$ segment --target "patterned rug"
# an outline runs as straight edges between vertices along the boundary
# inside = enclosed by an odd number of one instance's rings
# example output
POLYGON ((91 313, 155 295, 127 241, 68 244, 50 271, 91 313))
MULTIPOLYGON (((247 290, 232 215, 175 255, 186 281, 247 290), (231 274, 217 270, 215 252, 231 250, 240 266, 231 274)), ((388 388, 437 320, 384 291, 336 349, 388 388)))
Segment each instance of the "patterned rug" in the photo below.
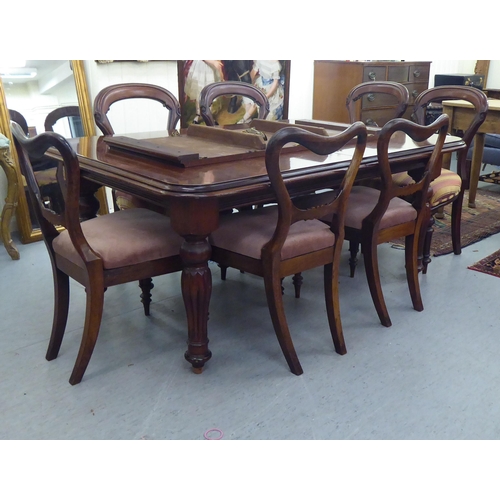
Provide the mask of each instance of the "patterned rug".
POLYGON ((493 172, 483 175, 482 174, 479 178, 480 181, 496 184, 500 184, 500 172, 496 171, 497 172, 493 172))
MULTIPOLYGON (((476 208, 467 207, 468 191, 465 192, 461 225, 461 233, 462 247, 465 247, 494 234, 500 232, 500 189, 495 190, 478 189, 476 197, 476 208)), ((435 219, 434 230, 431 246, 431 256, 438 256, 448 254, 452 252, 451 233, 451 204, 445 207, 444 212, 444 219, 435 219)), ((404 247, 404 240, 392 242, 394 247, 404 247)))
POLYGON ((491 255, 468 267, 469 269, 492 275, 500 278, 500 249, 491 255))

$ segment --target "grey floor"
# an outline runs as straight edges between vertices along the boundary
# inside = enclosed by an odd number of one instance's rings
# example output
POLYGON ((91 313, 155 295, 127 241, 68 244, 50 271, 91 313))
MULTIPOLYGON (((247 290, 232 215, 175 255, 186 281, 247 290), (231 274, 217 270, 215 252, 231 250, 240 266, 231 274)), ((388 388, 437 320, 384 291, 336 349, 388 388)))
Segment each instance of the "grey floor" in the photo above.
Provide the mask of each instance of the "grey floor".
POLYGON ((43 242, 18 246, 22 259, 13 262, 4 250, 0 251, 1 286, 0 291, 0 439, 203 440, 208 429, 221 429, 225 440, 300 440, 500 439, 500 405, 499 278, 466 269, 470 265, 500 248, 500 233, 464 249, 461 256, 450 255, 434 258, 427 275, 420 278, 425 311, 413 311, 405 282, 403 251, 384 245, 379 246, 383 286, 393 326, 389 329, 380 325, 370 298, 362 264, 354 280, 348 277, 347 254, 345 250, 340 282, 342 318, 348 353, 341 357, 334 352, 324 308, 321 269, 305 273, 301 299, 294 299, 289 278, 285 282, 285 305, 294 342, 305 373, 300 377, 290 374, 273 332, 261 279, 229 269, 227 281, 221 282, 218 268, 213 264, 213 293, 210 307, 209 336, 213 356, 201 375, 193 374, 183 356, 186 346, 186 323, 178 274, 155 279, 151 317, 144 317, 136 283, 110 288, 106 293, 104 315, 99 340, 83 381, 75 387, 68 383, 82 332, 85 299, 83 287, 73 282, 70 315, 66 334, 58 359, 48 363, 44 358, 51 326, 53 293, 50 264, 43 242))

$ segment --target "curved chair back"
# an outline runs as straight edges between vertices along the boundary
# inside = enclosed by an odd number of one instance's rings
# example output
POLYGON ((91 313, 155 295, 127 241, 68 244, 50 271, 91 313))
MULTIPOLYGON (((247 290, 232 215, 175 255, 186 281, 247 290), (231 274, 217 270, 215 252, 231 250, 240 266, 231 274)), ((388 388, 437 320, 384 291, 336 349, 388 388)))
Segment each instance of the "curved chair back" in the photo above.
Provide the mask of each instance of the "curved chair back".
POLYGON ((486 95, 481 90, 468 86, 457 86, 451 85, 447 86, 441 86, 428 89, 423 92, 415 99, 412 117, 413 121, 422 125, 426 123, 426 115, 428 103, 441 103, 445 100, 464 100, 474 105, 475 113, 467 129, 464 130, 463 139, 466 145, 466 149, 460 150, 457 154, 457 170, 462 179, 467 180, 469 176, 466 170, 466 164, 467 154, 474 136, 485 119, 488 109, 488 103, 486 95))
MULTIPOLYGON (((346 106, 348 111, 350 123, 354 123, 358 119, 357 104, 358 100, 364 98, 370 102, 376 103, 381 99, 377 94, 383 94, 393 96, 384 102, 385 105, 395 105, 393 114, 390 119, 402 117, 407 109, 409 100, 409 93, 407 88, 402 84, 396 82, 384 81, 379 82, 364 82, 356 86, 351 90, 346 99, 346 106)), ((375 123, 366 123, 368 125, 379 126, 375 123)))
POLYGON ((79 106, 64 106, 55 109, 48 114, 46 118, 44 123, 44 127, 45 131, 54 132, 53 127, 57 121, 63 118, 70 117, 81 117, 79 106))
POLYGON ((121 100, 136 98, 142 98, 151 99, 159 102, 169 110, 167 125, 167 130, 169 134, 173 133, 181 116, 181 110, 179 101, 171 92, 162 87, 154 85, 141 83, 124 83, 109 86, 101 90, 96 97, 94 101, 94 116, 96 124, 104 135, 114 135, 114 131, 108 118, 107 114, 112 104, 121 100))
POLYGON ((361 122, 356 122, 343 132, 334 136, 324 136, 294 127, 285 127, 272 136, 267 145, 265 158, 268 175, 277 200, 280 217, 273 237, 263 249, 263 253, 270 252, 279 255, 279 250, 285 242, 290 226, 295 223, 302 220, 323 219, 327 218, 332 221, 331 229, 339 240, 343 241, 344 231, 344 214, 347 200, 359 168, 366 145, 367 134, 365 125, 361 122), (321 193, 300 197, 295 200, 291 198, 282 176, 279 159, 283 147, 289 142, 298 143, 318 155, 327 155, 339 150, 355 137, 356 141, 351 162, 345 173, 341 186, 332 198, 330 191, 326 197, 321 193))
POLYGON ((9 111, 10 119, 15 122, 19 124, 26 135, 28 135, 29 134, 28 125, 26 120, 24 116, 19 112, 15 110, 9 109, 9 111))
POLYGON ((258 88, 250 84, 242 82, 225 81, 223 82, 215 82, 204 87, 200 95, 200 112, 204 121, 207 126, 215 126, 216 122, 213 116, 210 108, 214 100, 218 97, 225 95, 233 95, 242 96, 250 99, 256 103, 259 107, 258 116, 259 119, 265 119, 269 113, 270 107, 267 96, 258 88))
POLYGON ((50 240, 60 234, 55 226, 61 226, 69 230, 76 231, 74 236, 80 240, 85 241, 80 225, 80 210, 79 206, 80 190, 80 169, 77 157, 67 140, 59 134, 52 132, 42 133, 31 139, 26 136, 20 126, 15 122, 11 122, 11 128, 17 153, 33 204, 43 235, 50 240), (60 153, 64 160, 63 162, 56 162, 57 170, 56 177, 63 202, 58 205, 61 211, 57 212, 45 205, 37 177, 34 172, 32 164, 33 159, 42 159, 46 151, 51 147, 56 148, 60 153))
POLYGON ((381 180, 381 192, 378 203, 372 212, 364 219, 363 224, 377 225, 386 211, 392 198, 413 199, 412 203, 422 224, 426 215, 425 208, 430 182, 438 176, 441 165, 441 152, 448 131, 449 119, 447 115, 441 115, 436 121, 427 126, 418 124, 402 118, 394 119, 385 124, 380 133, 377 144, 377 155, 381 180), (391 137, 397 132, 403 132, 416 142, 424 142, 436 134, 438 134, 432 154, 419 181, 409 185, 399 186, 393 180, 390 163, 388 155, 391 137))

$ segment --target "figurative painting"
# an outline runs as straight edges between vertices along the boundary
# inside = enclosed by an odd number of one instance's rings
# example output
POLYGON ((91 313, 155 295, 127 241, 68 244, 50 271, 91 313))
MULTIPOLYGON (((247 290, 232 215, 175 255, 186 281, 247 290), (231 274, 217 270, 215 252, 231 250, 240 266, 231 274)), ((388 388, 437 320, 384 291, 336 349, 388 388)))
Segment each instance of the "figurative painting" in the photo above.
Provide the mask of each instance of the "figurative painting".
MULTIPOLYGON (((288 105, 290 61, 281 60, 187 60, 178 62, 179 96, 182 110, 181 121, 181 127, 186 128, 192 123, 198 124, 203 123, 199 106, 199 96, 203 88, 210 83, 221 81, 240 81, 252 84, 261 89, 269 99, 270 107, 270 112, 267 119, 274 120, 288 119, 288 105)), ((214 101, 211 112, 219 125, 225 125, 248 122, 257 115, 256 107, 244 99, 238 96, 222 96, 214 101)))

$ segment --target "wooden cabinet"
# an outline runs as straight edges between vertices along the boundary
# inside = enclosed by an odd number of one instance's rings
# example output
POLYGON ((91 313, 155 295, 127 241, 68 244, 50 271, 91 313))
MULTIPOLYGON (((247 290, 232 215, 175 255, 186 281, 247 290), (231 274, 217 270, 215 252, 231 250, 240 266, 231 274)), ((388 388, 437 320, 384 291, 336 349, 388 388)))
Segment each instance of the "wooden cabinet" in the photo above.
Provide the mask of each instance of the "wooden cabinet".
MULTIPOLYGON (((394 81, 404 84, 408 89, 410 96, 409 107, 404 117, 409 118, 411 114, 414 98, 428 88, 429 78, 430 62, 352 61, 319 60, 314 62, 313 113, 313 119, 348 123, 349 119, 346 104, 346 98, 351 89, 360 83, 368 81, 394 81)), ((391 96, 380 95, 375 94, 363 97, 358 104, 358 119, 369 125, 383 126, 392 116, 392 110, 394 103, 391 96)))

